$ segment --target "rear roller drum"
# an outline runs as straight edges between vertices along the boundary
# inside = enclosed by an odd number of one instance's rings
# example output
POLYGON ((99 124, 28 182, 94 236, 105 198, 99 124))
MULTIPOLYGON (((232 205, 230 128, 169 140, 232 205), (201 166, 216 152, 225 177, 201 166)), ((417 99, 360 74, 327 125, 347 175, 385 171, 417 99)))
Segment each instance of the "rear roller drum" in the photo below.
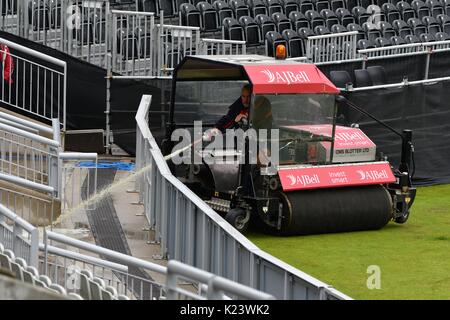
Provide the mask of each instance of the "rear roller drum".
POLYGON ((379 229, 386 225, 392 218, 392 200, 387 190, 382 185, 374 185, 370 186, 320 189, 297 191, 285 193, 280 193, 281 201, 283 205, 283 216, 280 231, 282 235, 299 235, 344 232, 363 230, 372 230, 379 229))

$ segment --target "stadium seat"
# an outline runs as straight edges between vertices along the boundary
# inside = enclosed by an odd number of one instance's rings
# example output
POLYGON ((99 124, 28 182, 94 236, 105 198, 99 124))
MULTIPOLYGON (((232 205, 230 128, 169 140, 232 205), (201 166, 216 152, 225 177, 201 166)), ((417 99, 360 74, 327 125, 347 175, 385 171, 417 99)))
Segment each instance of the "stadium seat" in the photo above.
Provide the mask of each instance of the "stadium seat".
POLYGON ((362 26, 364 22, 365 24, 369 18, 370 16, 371 15, 366 12, 365 8, 361 7, 362 6, 357 6, 352 9, 352 13, 356 20, 358 24, 362 26))
POLYGON ((283 5, 283 10, 286 16, 289 16, 291 12, 298 11, 300 9, 298 1, 294 0, 280 0, 282 7, 283 5))
POLYGON ((359 6, 364 8, 368 8, 367 7, 373 4, 373 1, 371 0, 357 0, 358 7, 359 6))
POLYGON ((325 26, 325 20, 317 11, 313 10, 308 10, 305 14, 305 15, 309 22, 311 28, 314 29, 316 26, 321 25, 325 26))
POLYGON ((438 23, 440 24, 441 28, 442 31, 448 34, 450 34, 450 16, 446 15, 439 15, 437 18, 438 23))
POLYGON ((349 32, 350 31, 356 31, 358 32, 357 37, 357 41, 361 40, 366 38, 366 35, 364 31, 360 25, 355 23, 351 23, 346 26, 349 32))
POLYGON ((201 17, 201 31, 206 32, 214 32, 218 30, 219 29, 218 22, 218 14, 212 6, 211 4, 205 1, 202 1, 197 4, 197 8, 200 13, 201 17))
POLYGON ((48 3, 50 18, 50 27, 53 29, 60 28, 61 24, 62 15, 61 8, 61 3, 56 0, 49 0, 48 3))
POLYGON ((304 14, 299 11, 294 11, 289 14, 289 18, 291 22, 291 25, 294 30, 298 30, 300 28, 305 27, 309 27, 309 22, 306 18, 304 14))
POLYGON ((445 12, 443 4, 438 0, 426 0, 425 3, 425 4, 428 8, 430 12, 433 17, 437 17, 440 14, 444 14, 445 12))
POLYGON ((332 26, 330 30, 333 33, 341 33, 348 32, 347 28, 340 24, 336 24, 332 26))
POLYGON ((343 8, 340 8, 335 11, 337 16, 340 21, 341 24, 346 27, 351 23, 355 23, 355 19, 353 16, 347 9, 343 8))
POLYGON ((369 74, 367 70, 365 69, 356 69, 355 71, 354 69, 355 82, 355 86, 358 87, 366 87, 371 86, 373 85, 369 74))
POLYGON ((223 38, 226 40, 234 40, 243 41, 244 39, 244 32, 242 27, 236 19, 232 18, 225 18, 223 21, 223 38))
POLYGON ((437 21, 434 17, 426 16, 428 17, 424 17, 422 20, 425 25, 427 29, 427 33, 434 35, 438 32, 442 31, 441 30, 441 28, 437 21))
POLYGON ((68 297, 72 299, 73 300, 83 300, 83 298, 79 295, 75 293, 68 293, 68 297))
POLYGON ((270 57, 274 57, 275 55, 276 46, 280 44, 285 44, 283 45, 287 46, 286 40, 276 31, 268 31, 265 36, 266 42, 266 47, 267 55, 270 57))
POLYGON ((164 17, 172 17, 176 16, 176 12, 175 8, 176 4, 173 1, 169 0, 158 0, 157 7, 158 8, 158 12, 154 12, 159 14, 159 11, 163 11, 164 13, 164 17))
POLYGON ((404 1, 399 1, 396 6, 400 13, 403 21, 408 21, 408 19, 413 18, 417 15, 416 14, 414 10, 410 5, 408 2, 404 1))
POLYGON ((345 6, 350 12, 354 9, 353 8, 358 6, 357 0, 345 0, 346 2, 346 6, 345 6))
POLYGON ((331 0, 330 3, 330 9, 333 11, 335 11, 340 8, 345 8, 345 1, 343 0, 331 0))
POLYGON ((425 26, 421 20, 417 18, 410 18, 407 22, 413 31, 414 34, 419 37, 422 34, 427 32, 427 30, 425 26))
POLYGON ((367 15, 368 13, 371 17, 371 22, 375 24, 379 22, 380 21, 386 21, 386 18, 384 13, 380 7, 376 5, 372 4, 373 5, 369 5, 366 9, 367 15))
POLYGON ((437 41, 445 41, 450 40, 450 35, 444 32, 439 32, 435 34, 435 37, 437 41))
POLYGON ((135 36, 138 55, 141 58, 149 58, 151 55, 151 32, 147 30, 147 31, 140 27, 137 27, 134 34, 135 36))
POLYGON ((91 272, 87 270, 81 270, 79 275, 80 277, 80 296, 85 300, 91 300, 91 293, 90 284, 93 277, 91 272))
POLYGON ((138 51, 138 43, 136 37, 134 33, 126 34, 125 30, 121 29, 119 29, 116 36, 117 38, 117 53, 121 55, 122 56, 122 60, 131 60, 136 58, 140 55, 138 51))
POLYGON ((384 67, 380 66, 370 66, 366 69, 369 74, 371 81, 373 85, 382 85, 387 83, 387 79, 386 74, 384 67))
POLYGON ((101 44, 106 42, 107 35, 106 33, 107 25, 106 16, 104 15, 102 16, 97 13, 99 12, 93 12, 91 16, 91 20, 93 28, 93 42, 96 44, 101 44))
POLYGON ((320 13, 323 9, 331 9, 330 4, 328 1, 329 0, 312 0, 312 1, 314 5, 314 9, 318 12, 320 13))
POLYGON ((247 0, 247 5, 248 3, 251 13, 252 17, 256 17, 257 15, 262 14, 267 15, 268 13, 268 12, 267 8, 263 2, 263 0, 247 0))
POLYGON ((416 36, 412 34, 413 35, 409 35, 405 36, 405 40, 407 44, 414 43, 419 43, 421 42, 419 38, 416 36))
POLYGON ((276 26, 276 30, 281 34, 284 30, 292 28, 291 27, 291 23, 284 13, 277 12, 272 15, 272 19, 274 22, 276 26))
POLYGON ((270 16, 277 12, 283 12, 283 8, 281 4, 280 0, 263 0, 267 8, 268 12, 267 14, 270 16))
POLYGON ((393 4, 389 3, 385 3, 384 5, 383 3, 382 9, 386 17, 386 21, 392 24, 394 20, 397 20, 402 18, 399 10, 393 4))
POLYGON ((317 35, 326 35, 331 34, 330 30, 325 26, 316 26, 314 29, 314 33, 317 35))
POLYGON ((45 2, 33 0, 28 3, 28 8, 29 24, 33 26, 33 31, 44 31, 50 29, 50 11, 47 3, 45 2))
POLYGON ((253 18, 249 16, 244 16, 239 19, 239 22, 242 27, 244 31, 244 35, 247 47, 248 46, 256 46, 260 45, 261 41, 260 32, 258 25, 255 23, 253 18))
POLYGON ((382 37, 377 37, 374 42, 376 47, 380 48, 381 47, 385 47, 392 46, 392 44, 390 40, 386 38, 382 37))
MULTIPOLYGON (((298 33, 299 37, 305 41, 306 41, 308 37, 313 36, 315 35, 314 31, 309 28, 300 28, 298 31, 298 33)), ((305 42, 304 42, 305 44, 307 43, 305 42)))
MULTIPOLYGON (((138 3, 138 7, 139 11, 148 12, 152 12, 157 13, 158 11, 157 4, 155 0, 140 0, 138 3)), ((185 2, 187 1, 182 1, 185 2)))
POLYGON ((230 0, 229 3, 234 15, 234 19, 239 20, 240 17, 245 16, 249 16, 250 14, 250 10, 248 5, 242 0, 230 0))
POLYGON ((346 88, 347 85, 352 85, 352 80, 349 73, 346 71, 330 71, 330 80, 336 87, 341 88, 346 88))
POLYGON ((67 295, 67 293, 65 289, 61 286, 57 284, 52 283, 48 288, 58 294, 65 295, 67 295))
POLYGON ((282 36, 286 41, 287 42, 288 56, 292 58, 297 57, 301 57, 305 55, 305 50, 303 41, 298 34, 294 30, 290 29, 287 29, 283 31, 282 36))
POLYGON ((263 42, 264 40, 267 32, 271 31, 275 31, 276 29, 275 23, 273 21, 269 16, 262 14, 260 14, 255 17, 254 21, 256 22, 259 27, 261 34, 261 38, 263 42))
POLYGON ((312 1, 313 0, 302 0, 300 3, 300 9, 299 9, 303 14, 307 14, 305 13, 310 10, 314 10, 314 5, 312 1))
POLYGON ((201 27, 201 18, 200 13, 195 6, 189 3, 185 3, 180 6, 179 18, 181 23, 181 25, 185 26, 196 27, 201 27))
POLYGON ((442 3, 444 7, 444 14, 449 15, 450 13, 450 0, 443 0, 442 3))
POLYGON ((360 50, 364 49, 375 48, 375 45, 370 41, 366 39, 361 39, 357 41, 357 49, 360 50))
POLYGON ((398 36, 394 36, 390 38, 392 44, 395 45, 401 45, 406 44, 406 42, 402 37, 398 36))
POLYGON ((375 4, 379 6, 381 9, 383 5, 389 3, 393 4, 389 1, 391 0, 375 0, 374 3, 375 4))
POLYGON ((226 18, 232 18, 233 16, 233 12, 231 8, 229 6, 227 2, 223 1, 215 1, 213 4, 213 6, 218 16, 218 26, 221 27, 222 27, 223 23, 223 20, 226 18))
POLYGON ((426 33, 424 33, 420 35, 419 38, 422 43, 433 42, 437 41, 436 40, 436 37, 435 39, 434 35, 426 33))
POLYGON ((339 24, 339 20, 335 13, 332 10, 328 9, 324 9, 320 12, 321 16, 325 19, 325 24, 327 27, 327 28, 331 29, 332 26, 336 24, 339 24))
POLYGON ((396 36, 396 32, 395 31, 390 23, 385 21, 381 21, 379 24, 380 29, 383 37, 389 39, 394 36, 396 36))
POLYGON ((380 29, 377 28, 367 22, 365 22, 362 26, 363 29, 366 35, 366 38, 371 41, 374 41, 376 38, 381 37, 381 33, 380 29))
POLYGON ((412 29, 405 21, 401 20, 395 20, 393 23, 393 27, 399 37, 405 38, 408 35, 412 35, 413 33, 412 29))

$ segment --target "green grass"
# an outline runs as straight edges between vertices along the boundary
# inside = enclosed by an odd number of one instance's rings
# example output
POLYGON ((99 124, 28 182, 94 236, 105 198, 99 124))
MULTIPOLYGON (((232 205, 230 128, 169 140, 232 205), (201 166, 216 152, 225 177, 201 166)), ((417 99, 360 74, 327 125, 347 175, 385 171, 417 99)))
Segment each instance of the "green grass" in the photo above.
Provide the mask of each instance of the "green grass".
POLYGON ((374 231, 291 237, 275 237, 252 232, 247 237, 263 250, 330 285, 355 299, 450 299, 450 185, 439 185, 441 186, 423 187, 418 189, 416 199, 409 220, 402 225, 391 222, 381 230, 374 231), (381 289, 368 289, 366 283, 369 276, 366 269, 371 265, 378 265, 381 270, 381 289))

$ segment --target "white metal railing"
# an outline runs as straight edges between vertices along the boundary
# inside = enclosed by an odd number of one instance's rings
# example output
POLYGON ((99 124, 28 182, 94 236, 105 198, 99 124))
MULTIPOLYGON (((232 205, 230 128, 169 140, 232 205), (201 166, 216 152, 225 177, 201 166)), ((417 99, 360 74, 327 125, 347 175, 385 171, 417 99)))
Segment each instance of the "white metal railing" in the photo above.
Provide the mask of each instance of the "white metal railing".
POLYGON ((219 39, 212 39, 202 38, 199 43, 197 53, 199 55, 246 55, 246 42, 244 41, 225 40, 219 39))
POLYGON ((144 212, 150 226, 155 232, 156 241, 160 242, 162 256, 171 258, 219 275, 229 279, 269 293, 280 299, 350 299, 346 295, 334 290, 328 285, 302 272, 264 252, 257 247, 230 225, 218 214, 188 188, 172 175, 160 150, 150 131, 148 124, 148 115, 152 97, 143 95, 136 117, 137 126, 136 159, 136 188, 140 194, 140 198, 144 206, 144 212))
MULTIPOLYGON (((6 73, 6 68, 2 68, 1 75, 2 82, 0 86, 0 103, 16 108, 49 121, 55 118, 59 119, 61 125, 65 130, 66 122, 67 73, 67 67, 66 62, 62 61, 7 40, 0 38, 0 44, 6 45, 12 52, 9 55, 11 62, 13 71, 9 74, 6 73)), ((1 57, 6 54, 6 50, 0 50, 1 57)))
POLYGON ((111 28, 112 42, 112 62, 111 67, 113 72, 126 76, 132 75, 135 76, 152 76, 156 67, 155 56, 155 40, 154 13, 122 11, 112 10, 112 24, 111 28))
POLYGON ((311 36, 307 38, 306 45, 306 54, 310 62, 315 63, 328 63, 340 61, 345 61, 357 59, 356 45, 357 45, 357 34, 356 30, 351 32, 340 33, 327 35, 311 36))
MULTIPOLYGON (((67 211, 90 199, 91 195, 96 194, 97 184, 97 153, 72 153, 62 152, 60 137, 60 128, 58 120, 53 118, 53 127, 51 128, 0 111, 0 180, 10 183, 10 185, 2 187, 0 202, 4 204, 22 217, 36 225, 47 225, 62 211, 67 211), (94 161, 94 168, 86 168, 78 166, 79 162, 84 160, 94 161), (26 191, 27 189, 36 190, 34 194, 26 191), (55 205, 54 199, 58 200, 61 205, 55 205), (18 186, 26 189, 18 189, 13 186, 18 186), (53 138, 48 138, 49 134, 53 138)), ((93 209, 88 205, 86 209, 93 209)))
POLYGON ((160 24, 156 24, 156 28, 158 36, 157 40, 160 45, 158 47, 158 55, 157 68, 156 72, 158 77, 171 76, 173 71, 180 61, 187 55, 195 55, 198 51, 197 47, 200 42, 200 28, 196 27, 179 26, 160 24))
POLYGON ((87 1, 65 0, 54 0, 50 1, 42 0, 19 0, 16 18, 3 26, 0 29, 53 48, 72 55, 83 60, 99 65, 105 68, 107 67, 106 55, 108 51, 108 35, 107 22, 109 11, 109 0, 93 0, 87 1))

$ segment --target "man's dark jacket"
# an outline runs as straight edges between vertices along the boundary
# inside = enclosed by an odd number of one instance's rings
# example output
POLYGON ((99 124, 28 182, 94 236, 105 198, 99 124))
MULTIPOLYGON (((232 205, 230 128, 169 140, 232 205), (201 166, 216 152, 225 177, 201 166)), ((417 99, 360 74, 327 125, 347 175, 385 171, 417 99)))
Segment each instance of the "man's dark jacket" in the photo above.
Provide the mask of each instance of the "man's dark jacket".
POLYGON ((215 127, 221 131, 221 132, 225 132, 226 129, 229 129, 234 127, 235 123, 235 119, 244 109, 245 113, 247 110, 242 103, 242 102, 241 98, 239 98, 230 106, 228 112, 216 122, 215 127))

